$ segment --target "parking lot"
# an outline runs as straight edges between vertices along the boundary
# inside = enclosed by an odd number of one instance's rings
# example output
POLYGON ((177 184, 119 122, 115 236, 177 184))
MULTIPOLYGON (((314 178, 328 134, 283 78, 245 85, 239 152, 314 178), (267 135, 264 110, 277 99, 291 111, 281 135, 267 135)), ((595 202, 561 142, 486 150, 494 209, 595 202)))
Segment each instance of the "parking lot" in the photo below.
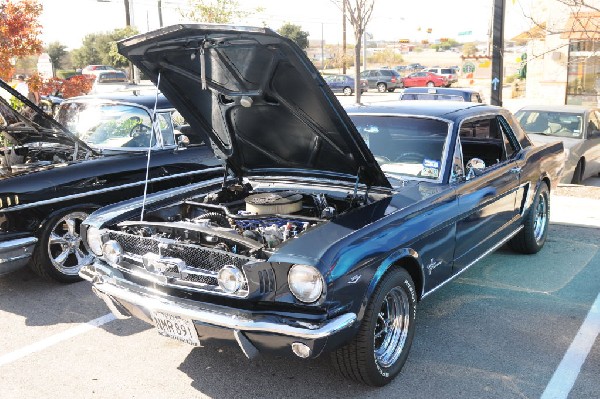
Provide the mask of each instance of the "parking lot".
MULTIPOLYGON (((583 398, 597 397, 600 371, 600 345, 596 337, 600 322, 600 229, 575 226, 563 220, 560 224, 552 223, 547 245, 538 255, 522 256, 502 248, 420 303, 415 339, 409 358, 400 376, 388 386, 378 389, 365 387, 343 379, 330 368, 327 357, 306 361, 293 357, 285 358, 263 356, 249 362, 237 347, 207 345, 198 349, 159 336, 152 327, 138 320, 114 320, 103 303, 93 295, 87 282, 63 285, 42 280, 27 269, 0 278, 0 324, 4 327, 0 339, 0 390, 2 398, 44 397, 102 397, 120 398, 143 397, 179 398, 183 397, 252 398, 277 397, 338 397, 539 398, 545 390, 558 391, 558 397, 583 398)), ((555 219, 564 213, 565 196, 561 201, 555 201, 555 219)))
MULTIPOLYGON (((330 367, 327 355, 315 360, 267 355, 248 361, 238 347, 206 342, 204 347, 196 348, 159 336, 153 327, 136 319, 116 320, 86 282, 64 285, 43 280, 27 269, 0 278, 0 397, 5 398, 80 398, 187 397, 236 398, 389 397, 422 398, 587 398, 599 396, 600 346, 597 338, 600 322, 600 187, 600 177, 585 182, 591 187, 561 186, 552 200, 552 223, 548 242, 539 254, 528 256, 518 255, 503 247, 419 304, 415 339, 407 362, 401 374, 389 385, 379 389, 362 386, 342 378, 330 367)), ((363 102, 396 100, 399 93, 367 93, 363 97, 363 102)), ((352 104, 355 97, 339 95, 341 104, 352 104)))

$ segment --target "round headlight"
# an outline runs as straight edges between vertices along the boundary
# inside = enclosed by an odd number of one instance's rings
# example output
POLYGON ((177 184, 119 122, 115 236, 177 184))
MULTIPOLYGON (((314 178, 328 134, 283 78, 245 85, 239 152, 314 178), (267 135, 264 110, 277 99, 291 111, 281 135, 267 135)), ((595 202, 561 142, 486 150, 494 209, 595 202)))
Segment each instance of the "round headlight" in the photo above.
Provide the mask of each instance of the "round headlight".
POLYGON ((232 265, 227 265, 219 270, 217 278, 219 285, 224 292, 232 294, 235 293, 241 289, 244 283, 244 278, 243 274, 240 269, 232 265))
POLYGON ((110 240, 102 245, 103 254, 106 260, 111 263, 117 264, 121 262, 122 258, 123 250, 120 244, 114 240, 110 240))
POLYGON ((317 301, 323 293, 324 284, 322 276, 320 272, 315 267, 306 265, 293 265, 290 269, 288 276, 288 283, 290 290, 295 297, 299 300, 306 303, 311 303, 317 301))
POLYGON ((95 255, 100 256, 103 254, 102 245, 102 233, 100 229, 93 227, 89 227, 87 230, 86 235, 88 247, 90 248, 95 255))

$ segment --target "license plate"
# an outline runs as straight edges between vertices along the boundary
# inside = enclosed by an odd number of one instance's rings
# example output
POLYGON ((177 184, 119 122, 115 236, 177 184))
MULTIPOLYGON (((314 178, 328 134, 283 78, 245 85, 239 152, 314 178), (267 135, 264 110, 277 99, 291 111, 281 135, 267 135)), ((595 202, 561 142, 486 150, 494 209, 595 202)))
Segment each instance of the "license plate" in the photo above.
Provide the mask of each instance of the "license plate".
POLYGON ((161 312, 154 312, 151 316, 157 330, 159 334, 194 346, 200 346, 200 341, 192 320, 161 312))

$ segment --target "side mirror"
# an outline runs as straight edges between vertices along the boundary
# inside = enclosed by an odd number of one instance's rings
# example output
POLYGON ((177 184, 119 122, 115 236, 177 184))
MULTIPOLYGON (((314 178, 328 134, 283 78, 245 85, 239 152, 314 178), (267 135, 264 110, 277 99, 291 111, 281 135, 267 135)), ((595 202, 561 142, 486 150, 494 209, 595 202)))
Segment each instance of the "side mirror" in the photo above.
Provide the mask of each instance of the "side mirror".
POLYGON ((177 144, 179 148, 186 148, 189 146, 190 142, 190 141, 187 135, 182 134, 177 136, 177 144))
POLYGON ((467 163, 466 167, 467 171, 466 180, 470 180, 475 177, 479 176, 483 174, 486 167, 485 162, 482 160, 478 158, 473 158, 467 163))

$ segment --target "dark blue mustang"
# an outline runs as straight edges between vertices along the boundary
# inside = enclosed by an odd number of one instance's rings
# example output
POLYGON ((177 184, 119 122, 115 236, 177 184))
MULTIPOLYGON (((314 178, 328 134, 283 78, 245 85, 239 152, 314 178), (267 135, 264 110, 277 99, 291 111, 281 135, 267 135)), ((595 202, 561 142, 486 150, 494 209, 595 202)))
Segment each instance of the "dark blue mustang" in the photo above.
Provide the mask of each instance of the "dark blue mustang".
POLYGON ((97 211, 86 220, 83 231, 88 246, 99 258, 80 272, 118 317, 135 316, 155 325, 160 334, 196 345, 214 339, 235 339, 248 357, 265 350, 311 358, 332 351, 333 363, 345 376, 372 385, 384 385, 397 375, 407 358, 414 333, 417 302, 507 241, 518 252, 533 254, 541 249, 547 237, 550 190, 555 186, 563 161, 562 144, 533 147, 510 113, 502 108, 473 103, 408 101, 343 109, 312 64, 297 46, 267 29, 203 26, 175 26, 120 42, 120 51, 160 84, 161 89, 193 127, 204 129, 211 138, 214 151, 226 162, 228 176, 152 195, 146 201, 132 200, 97 211), (142 204, 146 210, 140 222, 142 204))

